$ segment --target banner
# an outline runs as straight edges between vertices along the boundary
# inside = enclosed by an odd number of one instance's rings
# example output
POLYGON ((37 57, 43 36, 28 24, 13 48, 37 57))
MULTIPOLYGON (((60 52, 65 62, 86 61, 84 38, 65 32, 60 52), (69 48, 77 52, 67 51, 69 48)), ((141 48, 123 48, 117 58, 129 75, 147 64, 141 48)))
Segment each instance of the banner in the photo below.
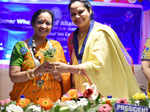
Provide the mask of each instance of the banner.
MULTIPOLYGON (((49 9, 53 12, 55 16, 54 25, 52 29, 52 31, 48 36, 48 38, 52 39, 57 40, 60 42, 64 49, 65 55, 68 62, 69 62, 69 55, 67 45, 67 39, 71 32, 75 30, 76 26, 71 21, 69 12, 68 7, 68 2, 52 2, 39 4, 37 3, 18 3, 4 2, 0 2, 0 10, 1 8, 0 15, 0 37, 1 35, 0 44, 0 64, 9 64, 10 57, 14 44, 18 41, 24 40, 29 38, 33 35, 33 30, 30 24, 30 21, 33 14, 36 10, 41 9, 49 9)), ((142 7, 138 5, 121 4, 103 3, 91 2, 93 7, 94 13, 94 19, 97 21, 108 25, 114 29, 125 47, 133 59, 135 65, 139 63, 140 55, 140 47, 141 35, 142 7)))
POLYGON ((115 106, 115 112, 150 112, 150 108, 149 108, 145 106, 139 106, 128 104, 122 104, 116 103, 115 106))

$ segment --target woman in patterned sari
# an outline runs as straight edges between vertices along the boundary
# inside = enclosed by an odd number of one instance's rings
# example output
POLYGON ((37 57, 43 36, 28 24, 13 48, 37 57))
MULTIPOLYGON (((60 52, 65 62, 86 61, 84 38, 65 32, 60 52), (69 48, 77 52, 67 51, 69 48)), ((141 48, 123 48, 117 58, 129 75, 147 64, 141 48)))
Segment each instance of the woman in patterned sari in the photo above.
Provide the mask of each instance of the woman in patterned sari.
POLYGON ((68 40, 68 44, 71 61, 71 65, 69 65, 62 63, 54 63, 54 65, 56 69, 56 71, 61 72, 71 72, 73 81, 74 87, 82 92, 85 89, 83 85, 84 82, 94 83, 99 91, 103 96, 122 97, 128 98, 135 94, 137 92, 141 92, 139 88, 135 78, 131 67, 127 60, 130 57, 126 51, 124 47, 120 41, 117 35, 111 28, 107 26, 97 22, 92 19, 93 13, 91 6, 91 4, 87 1, 89 0, 71 0, 70 4, 69 5, 69 9, 71 14, 71 18, 73 22, 77 27, 77 28, 70 36, 68 40), (125 52, 126 56, 124 54, 125 52))
POLYGON ((61 73, 53 72, 54 67, 50 67, 48 71, 45 66, 50 62, 59 62, 66 63, 66 59, 65 58, 63 49, 59 42, 53 40, 49 40, 45 37, 50 33, 53 23, 53 15, 50 10, 43 9, 39 9, 41 10, 36 11, 32 17, 31 23, 34 30, 34 33, 32 37, 24 41, 20 41, 16 43, 13 49, 10 62, 10 77, 13 83, 14 83, 13 88, 10 94, 11 100, 18 100, 22 95, 31 100, 32 102, 37 103, 38 99, 41 98, 47 98, 53 101, 54 102, 60 98, 62 94, 66 92, 70 87, 70 74, 68 73, 61 73))

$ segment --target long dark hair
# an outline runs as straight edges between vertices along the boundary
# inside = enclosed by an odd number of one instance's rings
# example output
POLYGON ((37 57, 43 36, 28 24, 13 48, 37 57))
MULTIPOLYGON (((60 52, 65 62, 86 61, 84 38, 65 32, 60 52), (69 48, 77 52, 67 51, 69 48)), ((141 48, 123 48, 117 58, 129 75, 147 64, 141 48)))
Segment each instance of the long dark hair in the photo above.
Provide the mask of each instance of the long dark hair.
POLYGON ((73 3, 77 1, 82 2, 83 3, 85 8, 87 8, 88 12, 92 11, 91 16, 90 16, 92 20, 93 18, 93 12, 91 4, 88 0, 70 0, 70 2, 68 6, 69 9, 69 11, 72 4, 73 3))
POLYGON ((53 26, 54 16, 53 14, 50 10, 46 9, 40 9, 35 12, 34 13, 31 20, 31 25, 34 26, 35 22, 40 14, 46 12, 50 14, 52 18, 52 24, 53 26))

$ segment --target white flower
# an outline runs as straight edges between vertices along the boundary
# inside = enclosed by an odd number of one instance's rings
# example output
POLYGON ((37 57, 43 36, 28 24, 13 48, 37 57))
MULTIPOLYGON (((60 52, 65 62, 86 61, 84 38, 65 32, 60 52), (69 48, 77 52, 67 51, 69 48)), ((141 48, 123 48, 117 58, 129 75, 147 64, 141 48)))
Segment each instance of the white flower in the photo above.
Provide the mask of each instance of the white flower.
POLYGON ((40 106, 32 105, 28 107, 26 111, 32 110, 30 111, 34 112, 41 112, 41 107, 40 106))
POLYGON ((150 109, 150 103, 149 101, 148 106, 150 109))
POLYGON ((61 104, 61 100, 59 99, 55 102, 54 106, 59 105, 57 104, 61 104))
POLYGON ((0 111, 1 112, 1 110, 4 110, 4 107, 2 106, 0 106, 0 111))
MULTIPOLYGON (((59 101, 59 105, 61 105, 63 107, 70 107, 68 108, 72 111, 75 110, 78 106, 78 104, 73 100, 68 100, 70 101, 60 102, 59 101)), ((57 103, 58 103, 58 102, 57 101, 57 103)))
POLYGON ((78 101, 70 100, 62 102, 59 100, 56 102, 55 106, 58 105, 62 106, 60 107, 65 107, 66 108, 67 107, 71 110, 69 111, 73 111, 79 107, 82 107, 87 105, 88 104, 88 100, 85 98, 80 98, 78 101))
POLYGON ((106 101, 108 99, 106 97, 102 97, 100 100, 102 103, 106 101))
POLYGON ((86 89, 92 89, 93 91, 92 95, 88 98, 91 100, 96 100, 97 96, 98 98, 99 93, 98 92, 95 84, 92 84, 91 86, 87 83, 83 83, 83 85, 84 85, 86 89))
POLYGON ((83 84, 87 90, 88 89, 90 88, 90 87, 88 83, 83 83, 83 84))
POLYGON ((136 100, 135 103, 135 105, 139 106, 140 105, 140 101, 138 100, 136 100))
POLYGON ((76 102, 73 100, 69 100, 71 101, 66 101, 65 104, 69 107, 71 111, 75 110, 78 106, 76 102))
POLYGON ((93 84, 94 85, 91 85, 92 90, 93 88, 93 94, 91 96, 91 100, 96 100, 97 96, 98 98, 99 93, 98 92, 95 84, 93 84))
POLYGON ((14 104, 11 104, 7 106, 6 109, 7 112, 23 112, 23 109, 21 107, 14 104))
POLYGON ((78 102, 77 100, 77 105, 82 107, 87 105, 88 104, 88 100, 85 98, 80 98, 78 102))

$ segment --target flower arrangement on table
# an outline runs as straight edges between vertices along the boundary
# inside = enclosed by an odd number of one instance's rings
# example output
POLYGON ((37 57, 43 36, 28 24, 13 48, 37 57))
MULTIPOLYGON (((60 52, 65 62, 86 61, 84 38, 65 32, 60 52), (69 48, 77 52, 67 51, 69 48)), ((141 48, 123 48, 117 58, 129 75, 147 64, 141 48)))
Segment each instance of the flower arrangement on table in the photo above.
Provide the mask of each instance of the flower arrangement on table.
POLYGON ((30 100, 30 99, 24 97, 24 96, 20 96, 22 97, 17 101, 11 101, 10 99, 0 100, 0 112, 47 112, 52 108, 53 104, 51 100, 47 98, 39 98, 38 102, 37 103, 37 104, 32 103, 30 100))
POLYGON ((76 89, 72 89, 66 94, 58 101, 55 104, 51 110, 51 112, 129 112, 148 112, 150 111, 149 106, 150 108, 150 99, 143 93, 137 93, 129 99, 125 98, 112 98, 112 96, 102 97, 98 92, 95 85, 91 85, 90 87, 87 83, 85 83, 86 89, 83 94, 78 92, 76 89), (133 110, 134 108, 135 110, 135 111, 133 110))
POLYGON ((139 93, 135 94, 132 98, 128 99, 124 98, 113 98, 110 96, 107 97, 107 98, 100 95, 97 90, 95 85, 94 84, 90 86, 86 83, 85 82, 86 90, 82 93, 79 92, 75 89, 71 89, 64 95, 54 104, 53 104, 51 100, 46 98, 39 98, 37 104, 32 103, 30 100, 24 97, 21 97, 17 102, 11 101, 8 99, 4 100, 0 100, 0 112, 128 112, 126 111, 134 112, 133 109, 137 112, 145 112, 149 112, 150 103, 150 99, 143 93, 139 93), (114 109, 122 109, 121 111, 117 111, 114 109))

